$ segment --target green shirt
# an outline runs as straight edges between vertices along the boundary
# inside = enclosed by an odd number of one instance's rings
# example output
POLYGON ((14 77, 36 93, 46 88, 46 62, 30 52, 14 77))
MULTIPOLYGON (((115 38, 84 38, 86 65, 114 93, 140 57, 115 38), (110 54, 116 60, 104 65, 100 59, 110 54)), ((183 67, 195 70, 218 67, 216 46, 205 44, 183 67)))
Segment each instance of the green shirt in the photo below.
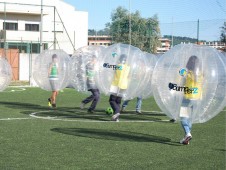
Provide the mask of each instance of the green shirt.
POLYGON ((50 74, 49 78, 58 78, 58 65, 56 63, 52 63, 51 68, 50 74))

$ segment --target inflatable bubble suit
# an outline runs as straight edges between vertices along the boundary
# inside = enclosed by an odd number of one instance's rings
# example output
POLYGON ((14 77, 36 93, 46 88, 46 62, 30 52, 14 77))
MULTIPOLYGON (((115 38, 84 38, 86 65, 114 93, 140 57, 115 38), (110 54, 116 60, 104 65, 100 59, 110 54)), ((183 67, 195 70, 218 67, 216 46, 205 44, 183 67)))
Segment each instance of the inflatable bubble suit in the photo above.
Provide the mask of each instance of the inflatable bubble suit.
POLYGON ((145 82, 143 82, 143 87, 141 87, 141 95, 140 95, 143 99, 150 98, 148 97, 152 96, 152 87, 151 89, 152 83, 152 77, 155 65, 156 65, 157 61, 157 59, 158 59, 156 55, 144 52, 144 56, 146 59, 146 63, 147 61, 146 65, 145 69, 146 69, 147 78, 145 82))
POLYGON ((182 45, 178 45, 173 48, 162 56, 159 59, 154 70, 152 84, 153 82, 153 91, 156 102, 163 112, 171 118, 178 119, 181 117, 186 117, 193 123, 202 123, 208 121, 219 113, 224 107, 226 84, 226 67, 222 60, 219 52, 215 49, 210 47, 191 44, 184 44, 182 45))
POLYGON ((73 54, 71 62, 71 78, 70 85, 78 91, 81 92, 86 92, 90 89, 95 89, 97 88, 96 81, 96 73, 98 69, 97 66, 98 59, 101 55, 102 57, 102 52, 104 51, 105 47, 101 46, 86 46, 81 48, 80 48, 73 54))
POLYGON ((10 84, 12 77, 12 72, 11 67, 6 59, 7 58, 1 57, 0 58, 0 91, 2 91, 10 84))
POLYGON ((143 52, 139 49, 130 45, 124 44, 115 44, 108 47, 105 51, 102 57, 99 61, 97 81, 98 85, 100 91, 107 95, 112 94, 119 96, 121 96, 124 100, 131 99, 140 95, 141 88, 144 87, 144 83, 147 82, 148 77, 146 73, 146 66, 147 62, 143 52))
MULTIPOLYGON (((221 57, 226 67, 226 52, 221 52, 221 57)), ((225 99, 225 108, 226 106, 226 97, 225 99)), ((225 92, 226 92, 226 91, 225 90, 225 92)), ((226 94, 225 93, 225 95, 226 95, 226 94)))
POLYGON ((69 65, 70 59, 68 54, 62 50, 45 50, 38 56, 37 57, 34 64, 33 72, 33 76, 35 81, 39 87, 45 90, 50 91, 57 91, 62 89, 66 87, 68 84, 70 77, 69 71, 70 71, 69 65))

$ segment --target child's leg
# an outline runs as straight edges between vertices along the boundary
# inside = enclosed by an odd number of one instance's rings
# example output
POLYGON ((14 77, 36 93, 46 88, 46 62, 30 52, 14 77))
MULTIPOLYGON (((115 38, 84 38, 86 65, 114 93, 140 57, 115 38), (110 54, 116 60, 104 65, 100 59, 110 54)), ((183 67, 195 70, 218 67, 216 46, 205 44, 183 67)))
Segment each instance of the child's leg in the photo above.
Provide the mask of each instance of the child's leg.
POLYGON ((184 130, 185 134, 184 138, 180 140, 180 143, 183 144, 188 145, 190 140, 192 139, 191 131, 191 127, 192 123, 191 122, 188 118, 185 117, 181 117, 181 124, 184 130))
POLYGON ((119 121, 119 118, 118 120, 120 113, 120 109, 121 101, 121 97, 116 96, 112 95, 111 94, 109 101, 111 106, 114 111, 114 115, 112 116, 112 120, 115 121, 119 121))
POLYGON ((142 97, 137 97, 136 111, 141 111, 142 101, 142 97))
POLYGON ((94 99, 94 95, 93 94, 91 95, 82 101, 82 103, 86 104, 90 102, 94 99))
POLYGON ((52 91, 51 102, 53 104, 57 103, 56 102, 56 98, 58 94, 58 91, 52 91))
POLYGON ((92 89, 91 91, 93 96, 93 100, 91 105, 89 109, 90 110, 94 110, 95 109, 98 102, 99 102, 100 94, 98 89, 92 89))
POLYGON ((122 108, 126 108, 130 100, 125 100, 122 105, 122 108))
POLYGON ((120 113, 121 99, 123 98, 118 96, 116 98, 116 113, 120 113))
POLYGON ((109 103, 111 106, 114 112, 115 113, 120 113, 116 111, 118 111, 118 108, 117 110, 116 96, 112 94, 111 94, 109 99, 109 103))
POLYGON ((191 115, 193 111, 193 107, 191 105, 191 101, 187 99, 183 99, 182 102, 181 108, 180 110, 180 114, 181 124, 183 129, 185 133, 185 135, 190 134, 192 126, 192 124, 190 120, 191 115))
POLYGON ((187 135, 191 133, 192 124, 191 123, 189 119, 185 117, 181 117, 181 123, 183 130, 184 128, 185 135, 187 135))

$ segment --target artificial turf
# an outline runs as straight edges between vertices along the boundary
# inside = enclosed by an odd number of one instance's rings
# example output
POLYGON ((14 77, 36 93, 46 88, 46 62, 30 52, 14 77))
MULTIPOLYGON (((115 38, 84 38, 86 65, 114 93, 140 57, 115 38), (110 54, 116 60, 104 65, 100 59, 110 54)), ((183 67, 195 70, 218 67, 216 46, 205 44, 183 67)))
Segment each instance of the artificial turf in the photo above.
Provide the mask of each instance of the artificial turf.
POLYGON ((22 91, 17 87, 11 87, 0 93, 0 169, 62 169, 90 169, 94 170, 107 169, 132 169, 136 170, 141 169, 171 169, 191 169, 198 170, 202 169, 219 170, 226 168, 226 113, 224 110, 211 120, 202 124, 194 124, 192 132, 193 138, 189 145, 184 146, 178 143, 183 136, 183 132, 179 123, 170 123, 168 118, 160 111, 153 98, 147 99, 143 101, 142 109, 146 111, 142 115, 138 115, 133 111, 128 111, 135 109, 135 100, 131 101, 125 113, 120 118, 120 122, 111 122, 111 117, 105 114, 104 110, 109 106, 108 101, 108 97, 101 96, 101 100, 97 107, 97 111, 93 114, 89 114, 84 110, 79 109, 80 101, 88 95, 79 93, 71 89, 66 89, 58 95, 57 109, 53 110, 47 107, 47 99, 51 93, 38 88, 26 88, 22 91), (29 115, 34 112, 35 118, 29 115))

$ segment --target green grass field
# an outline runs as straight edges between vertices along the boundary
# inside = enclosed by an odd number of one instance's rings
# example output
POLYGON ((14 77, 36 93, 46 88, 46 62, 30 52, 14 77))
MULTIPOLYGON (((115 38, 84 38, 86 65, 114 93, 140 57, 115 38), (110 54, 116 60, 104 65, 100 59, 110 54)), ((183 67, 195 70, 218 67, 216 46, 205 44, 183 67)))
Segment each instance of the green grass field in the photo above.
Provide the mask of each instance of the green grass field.
MULTIPOLYGON (((109 106, 107 97, 102 96, 101 100, 94 115, 88 114, 84 111, 79 109, 80 102, 86 95, 78 93, 71 89, 66 89, 58 96, 58 109, 52 110, 47 107, 47 99, 50 93, 38 88, 22 88, 11 87, 0 93, 0 170, 23 169, 36 170, 47 169, 79 169, 86 169, 97 170, 106 169, 153 170, 160 169, 179 170, 183 169, 206 170, 222 170, 226 168, 226 111, 223 111, 213 119, 203 124, 194 124, 192 133, 193 138, 189 145, 185 146, 178 143, 183 136, 183 132, 179 123, 170 123, 165 115, 161 113, 153 98, 143 101, 143 105, 142 109, 148 111, 141 115, 136 115, 134 111, 128 111, 120 117, 120 122, 114 122, 110 121, 111 117, 106 115, 103 111, 109 106)), ((129 104, 128 110, 135 110, 135 100, 129 104)))

